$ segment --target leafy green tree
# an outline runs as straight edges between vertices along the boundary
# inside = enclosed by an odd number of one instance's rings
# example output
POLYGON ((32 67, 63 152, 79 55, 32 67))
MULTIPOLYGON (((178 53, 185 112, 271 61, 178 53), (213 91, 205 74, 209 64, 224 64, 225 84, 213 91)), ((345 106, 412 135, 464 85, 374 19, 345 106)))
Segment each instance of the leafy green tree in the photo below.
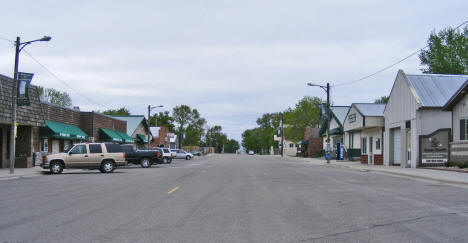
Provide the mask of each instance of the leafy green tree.
POLYGON ((428 41, 428 50, 422 50, 419 56, 421 65, 423 65, 422 69, 423 73, 452 74, 468 74, 468 26, 461 31, 451 28, 447 28, 436 34, 434 30, 430 35, 428 41))
POLYGON ((154 115, 150 117, 150 126, 163 126, 168 127, 170 133, 175 131, 174 118, 170 115, 169 111, 165 111, 163 112, 155 113, 154 115))
POLYGON ((127 108, 123 107, 122 108, 116 109, 111 109, 103 111, 102 113, 107 115, 124 116, 128 116, 130 115, 130 111, 127 108))
POLYGON ((284 124, 284 132, 285 138, 294 142, 298 142, 302 140, 304 136, 304 132, 306 127, 315 127, 319 125, 320 111, 319 106, 323 101, 317 97, 305 96, 296 104, 294 109, 290 108, 284 112, 284 116, 283 120, 284 124))
MULTIPOLYGON (((192 125, 190 126, 194 129, 198 129, 200 134, 194 134, 200 137, 203 132, 203 127, 206 123, 206 120, 200 116, 200 114, 197 109, 192 109, 186 105, 181 105, 173 108, 172 116, 177 126, 177 131, 179 139, 179 147, 183 144, 184 137, 183 136, 188 125, 192 125)), ((199 141, 197 144, 189 144, 192 145, 198 145, 199 141)), ((191 137, 194 133, 190 133, 191 137)))
POLYGON ((218 125, 215 125, 215 126, 208 128, 206 133, 205 140, 206 145, 210 147, 214 147, 216 152, 218 153, 222 152, 224 146, 228 140, 226 134, 222 133, 222 127, 218 125))
POLYGON ((380 97, 381 98, 375 100, 374 103, 379 104, 387 104, 388 100, 389 100, 389 96, 384 96, 380 97))
POLYGON ((37 86, 37 87, 41 101, 43 101, 63 107, 71 107, 72 105, 72 100, 70 95, 66 92, 61 92, 55 89, 51 88, 45 88, 41 86, 37 86))
POLYGON ((227 153, 236 153, 236 152, 240 147, 239 142, 237 140, 233 139, 228 139, 224 147, 224 152, 227 153))
POLYGON ((242 134, 242 145, 247 151, 251 150, 257 153, 259 153, 260 152, 262 148, 260 144, 260 139, 261 129, 259 128, 255 128, 253 129, 249 129, 245 130, 242 134))

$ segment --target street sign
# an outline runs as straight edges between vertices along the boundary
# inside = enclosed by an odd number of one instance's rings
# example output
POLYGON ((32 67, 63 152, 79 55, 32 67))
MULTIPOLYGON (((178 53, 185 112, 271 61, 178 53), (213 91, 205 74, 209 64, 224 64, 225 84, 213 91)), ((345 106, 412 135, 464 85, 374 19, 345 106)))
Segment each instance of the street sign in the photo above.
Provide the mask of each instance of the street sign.
POLYGON ((17 105, 20 106, 29 106, 30 104, 29 92, 30 84, 34 74, 30 73, 28 73, 18 72, 17 85, 17 105))

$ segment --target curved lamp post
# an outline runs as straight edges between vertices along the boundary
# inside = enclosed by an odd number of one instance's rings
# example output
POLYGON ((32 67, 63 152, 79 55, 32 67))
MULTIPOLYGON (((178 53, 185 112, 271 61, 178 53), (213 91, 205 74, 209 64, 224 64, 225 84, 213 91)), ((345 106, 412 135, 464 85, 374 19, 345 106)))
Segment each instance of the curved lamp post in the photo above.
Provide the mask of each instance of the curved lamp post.
POLYGON ((327 132, 326 136, 327 148, 327 153, 326 155, 327 163, 330 163, 330 143, 329 132, 331 119, 330 104, 329 98, 330 90, 330 86, 328 82, 325 86, 311 83, 307 83, 308 86, 313 86, 322 88, 326 93, 327 95, 327 120, 328 118, 327 125, 327 132))
MULTIPOLYGON (((152 109, 163 107, 163 105, 154 106, 148 105, 148 125, 150 129, 150 114, 151 110, 154 110, 152 109)), ((150 147, 150 134, 151 132, 149 128, 149 132, 147 136, 147 149, 151 148, 150 147)))
POLYGON ((15 54, 14 78, 14 83, 12 91, 12 118, 10 142, 10 174, 14 174, 15 155, 16 141, 16 109, 17 111, 16 91, 18 80, 18 71, 19 53, 28 45, 34 42, 45 41, 49 42, 52 38, 48 36, 44 36, 44 37, 39 39, 30 41, 22 42, 20 41, 20 37, 17 37, 15 44, 16 49, 15 54))

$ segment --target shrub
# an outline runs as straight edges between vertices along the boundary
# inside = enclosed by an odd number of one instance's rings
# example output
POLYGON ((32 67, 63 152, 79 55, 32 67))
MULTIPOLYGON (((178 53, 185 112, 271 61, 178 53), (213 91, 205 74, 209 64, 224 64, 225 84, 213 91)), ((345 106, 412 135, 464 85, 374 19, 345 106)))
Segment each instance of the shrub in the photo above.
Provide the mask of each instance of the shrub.
POLYGON ((466 168, 468 168, 468 160, 467 162, 461 163, 460 162, 457 166, 461 169, 466 168))
POLYGON ((446 167, 453 167, 459 165, 455 162, 447 161, 449 162, 445 162, 444 165, 446 167))

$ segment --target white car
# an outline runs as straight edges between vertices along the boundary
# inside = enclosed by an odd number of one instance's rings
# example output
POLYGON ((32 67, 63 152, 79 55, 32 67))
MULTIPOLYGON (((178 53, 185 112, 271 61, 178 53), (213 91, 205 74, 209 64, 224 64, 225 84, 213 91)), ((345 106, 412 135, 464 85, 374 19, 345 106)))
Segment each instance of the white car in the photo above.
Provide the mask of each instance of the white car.
POLYGON ((173 159, 172 155, 171 150, 167 148, 160 148, 160 149, 162 152, 163 159, 163 163, 171 163, 172 161, 172 157, 173 159))
POLYGON ((193 154, 192 154, 180 149, 171 149, 171 153, 173 156, 173 158, 182 159, 184 159, 189 160, 193 158, 193 154))
POLYGON ((249 155, 254 155, 254 151, 251 150, 249 151, 248 152, 249 155))

